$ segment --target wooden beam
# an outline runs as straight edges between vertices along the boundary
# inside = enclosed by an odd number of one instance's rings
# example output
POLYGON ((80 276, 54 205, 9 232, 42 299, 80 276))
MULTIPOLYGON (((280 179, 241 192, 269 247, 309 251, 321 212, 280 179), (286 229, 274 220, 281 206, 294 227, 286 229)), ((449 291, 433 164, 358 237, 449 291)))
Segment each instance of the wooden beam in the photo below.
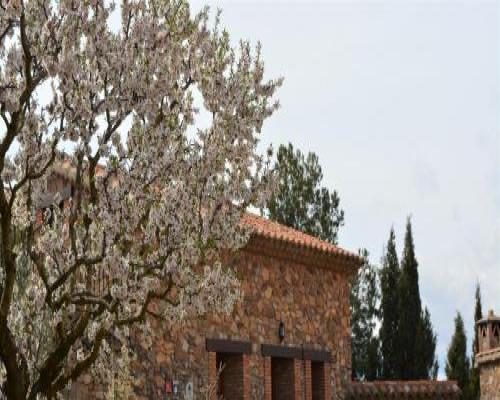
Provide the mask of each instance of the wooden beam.
POLYGON ((302 348, 298 347, 283 346, 266 344, 262 344, 261 349, 263 356, 268 357, 284 358, 293 359, 302 359, 302 348))
POLYGON ((224 353, 243 354, 252 354, 252 347, 250 342, 244 341, 237 341, 222 339, 212 339, 206 338, 206 350, 210 352, 224 353))

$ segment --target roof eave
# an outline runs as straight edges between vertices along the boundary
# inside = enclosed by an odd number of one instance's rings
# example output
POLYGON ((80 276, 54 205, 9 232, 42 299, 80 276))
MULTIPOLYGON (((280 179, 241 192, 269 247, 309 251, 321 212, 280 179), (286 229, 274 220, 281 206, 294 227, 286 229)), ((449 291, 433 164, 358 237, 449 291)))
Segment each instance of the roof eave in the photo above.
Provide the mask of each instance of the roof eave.
POLYGON ((311 266, 335 271, 350 276, 357 272, 363 261, 361 257, 348 252, 342 253, 333 253, 309 247, 299 243, 294 243, 253 233, 250 238, 244 249, 253 253, 262 254, 267 256, 311 266))

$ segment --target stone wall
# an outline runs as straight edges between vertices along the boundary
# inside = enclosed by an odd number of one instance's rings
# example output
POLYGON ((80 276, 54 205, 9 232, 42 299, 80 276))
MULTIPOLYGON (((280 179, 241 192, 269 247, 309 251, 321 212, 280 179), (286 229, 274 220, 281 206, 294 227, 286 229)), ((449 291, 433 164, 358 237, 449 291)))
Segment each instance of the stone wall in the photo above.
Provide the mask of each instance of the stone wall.
POLYGON ((480 380, 481 400, 500 400, 500 348, 480 352, 476 357, 476 365, 478 366, 480 374, 480 380))
POLYGON ((350 387, 348 399, 355 400, 374 400, 378 399, 407 400, 459 400, 461 397, 461 391, 455 381, 439 381, 423 380, 421 381, 386 381, 364 382, 353 382, 350 387))
MULTIPOLYGON (((178 381, 181 393, 189 381, 194 385, 195 399, 202 399, 201 391, 209 386, 210 371, 210 358, 206 348, 206 338, 226 339, 251 342, 251 352, 245 358, 248 392, 244 399, 270 399, 269 385, 265 385, 266 376, 265 359, 261 354, 261 344, 268 344, 320 350, 331 352, 331 358, 324 368, 323 389, 315 389, 316 393, 327 393, 327 399, 343 399, 350 381, 351 362, 348 276, 338 269, 322 268, 282 258, 259 254, 258 249, 248 249, 240 252, 229 261, 240 278, 244 295, 242 301, 236 305, 231 316, 214 315, 173 325, 153 320, 153 346, 147 349, 138 339, 136 346, 139 357, 131 366, 136 378, 136 393, 138 399, 163 399, 172 397, 165 397, 165 384, 169 381, 178 381), (284 322, 285 334, 282 343, 277 333, 280 321, 284 322)), ((311 376, 306 377, 306 362, 297 359, 294 368, 300 376, 295 379, 295 398, 300 399, 307 394, 309 400, 313 390, 303 383, 311 380, 311 376)), ((92 398, 103 397, 93 389, 92 398)), ((216 364, 216 355, 211 361, 216 364)), ((314 377, 319 380, 317 370, 314 377)))
POLYGON ((499 362, 495 364, 486 364, 481 367, 481 400, 500 400, 500 359, 499 362))
POLYGON ((498 362, 494 363, 485 364, 481 366, 480 375, 481 400, 500 400, 500 353, 498 362))
POLYGON ((477 322, 477 332, 479 340, 479 352, 475 358, 476 366, 479 368, 480 380, 481 400, 500 400, 500 317, 495 315, 491 309, 485 318, 477 322))

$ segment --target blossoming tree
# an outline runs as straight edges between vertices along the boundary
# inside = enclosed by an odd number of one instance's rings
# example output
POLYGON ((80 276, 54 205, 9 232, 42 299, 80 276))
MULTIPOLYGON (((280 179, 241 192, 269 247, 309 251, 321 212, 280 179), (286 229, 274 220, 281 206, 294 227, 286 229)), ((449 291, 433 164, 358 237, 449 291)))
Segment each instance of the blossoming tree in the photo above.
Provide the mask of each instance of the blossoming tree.
POLYGON ((238 296, 238 283, 218 258, 221 250, 237 249, 247 237, 239 225, 241 214, 249 204, 261 205, 266 199, 270 180, 269 161, 255 152, 263 121, 278 108, 273 96, 281 81, 264 81, 259 46, 254 51, 246 41, 234 49, 217 19, 211 25, 207 8, 193 16, 185 0, 124 0, 118 6, 103 0, 0 0, 0 398, 21 399, 53 398, 88 369, 98 373, 105 368, 105 356, 128 343, 129 328, 139 329, 147 339, 149 318, 164 318, 171 323, 194 313, 229 310, 238 296), (71 183, 70 195, 50 190, 52 178, 64 165, 71 183))

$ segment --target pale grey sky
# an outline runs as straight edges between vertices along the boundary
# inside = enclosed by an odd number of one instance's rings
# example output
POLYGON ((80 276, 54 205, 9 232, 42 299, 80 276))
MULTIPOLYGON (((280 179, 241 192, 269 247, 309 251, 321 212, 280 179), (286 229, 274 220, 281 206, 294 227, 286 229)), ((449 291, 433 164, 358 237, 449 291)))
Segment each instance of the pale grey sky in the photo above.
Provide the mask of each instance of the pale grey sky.
MULTIPOLYGON (((367 248, 373 261, 378 263, 391 226, 395 228, 401 253, 406 216, 412 214, 417 256, 420 266, 420 287, 424 303, 429 307, 438 336, 438 351, 442 368, 453 328, 453 319, 457 309, 463 313, 471 337, 474 283, 478 278, 482 286, 484 311, 493 308, 500 312, 500 1, 376 1, 324 2, 212 1, 207 3, 223 10, 222 20, 235 40, 243 38, 262 42, 268 77, 285 76, 285 84, 278 94, 283 107, 264 127, 263 142, 277 145, 289 141, 304 151, 314 151, 319 155, 328 188, 338 190, 347 221, 340 235, 340 244, 348 249, 367 248)), ((207 1, 194 1, 195 9, 207 1)))

